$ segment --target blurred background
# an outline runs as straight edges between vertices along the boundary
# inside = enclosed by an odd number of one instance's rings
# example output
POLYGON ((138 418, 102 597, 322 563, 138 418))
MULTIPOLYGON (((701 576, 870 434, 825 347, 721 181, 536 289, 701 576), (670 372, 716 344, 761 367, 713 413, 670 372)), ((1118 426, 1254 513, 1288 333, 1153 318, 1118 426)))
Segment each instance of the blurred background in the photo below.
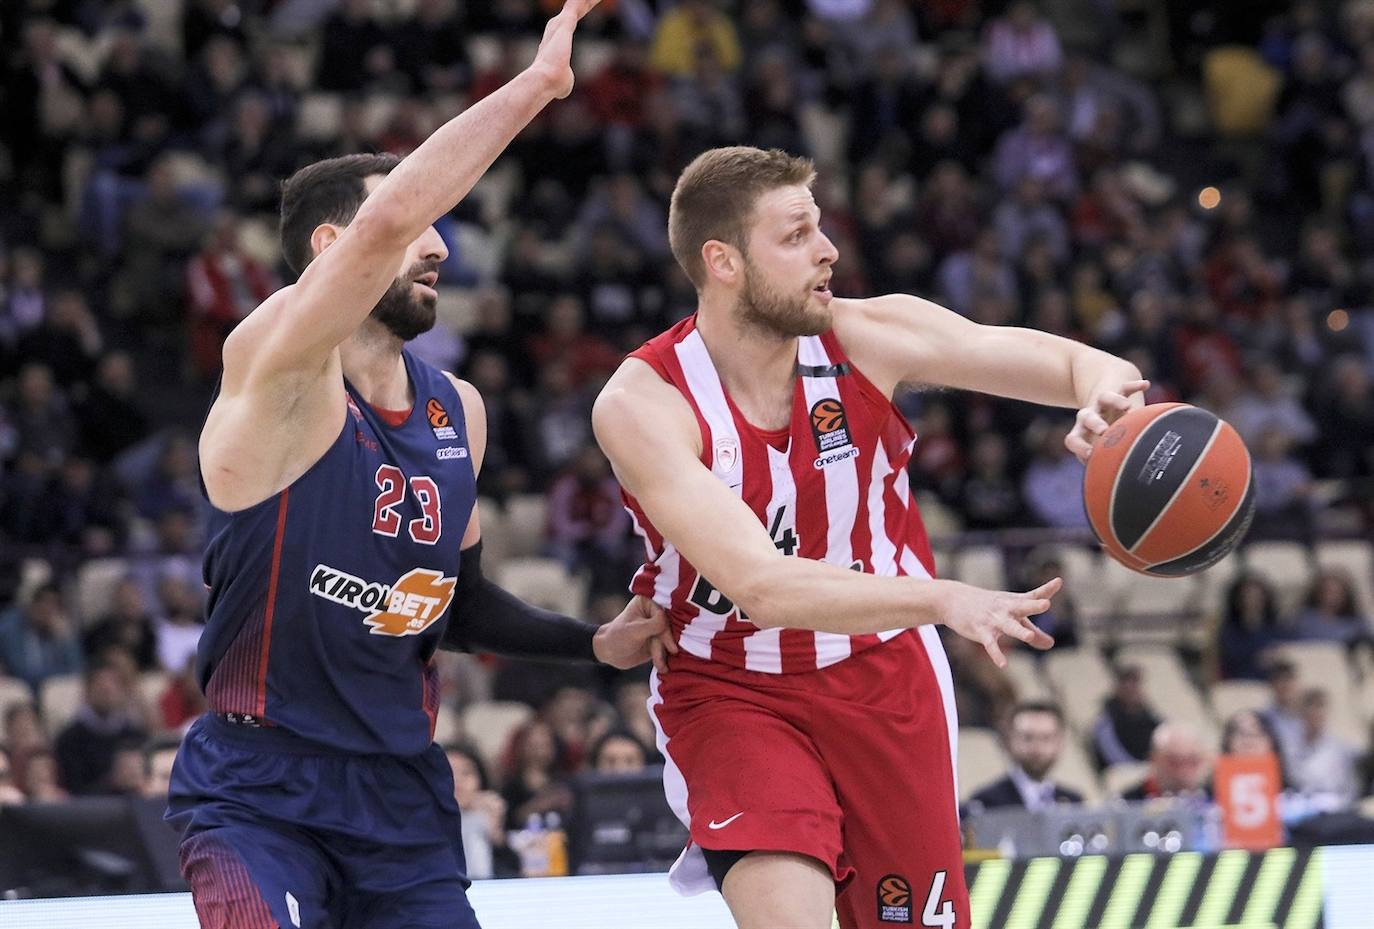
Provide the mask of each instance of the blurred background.
MULTIPOLYGON (((1080 501, 1082 467, 1061 446, 1073 414, 957 393, 912 391, 898 400, 920 436, 910 471, 946 577, 1024 589, 1063 573, 1067 588, 1041 622, 1060 642, 1047 656, 1017 653, 1004 674, 961 639, 948 638, 962 720, 961 796, 1020 771, 1098 805, 1123 795, 1212 797, 1210 773, 1220 750, 1279 757, 1284 826, 1370 807, 1374 709, 1374 308, 1374 2, 1117 0, 604 0, 579 30, 576 92, 541 115, 462 204, 436 224, 451 253, 441 272, 439 325, 412 348, 475 383, 487 400, 490 445, 479 484, 489 572, 521 597, 601 622, 618 612, 638 557, 616 485, 590 434, 590 400, 627 351, 695 309, 695 293, 668 253, 665 206, 679 170, 701 150, 724 143, 775 146, 815 158, 824 228, 841 252, 832 287, 842 297, 901 291, 930 297, 981 323, 1030 326, 1083 340, 1130 358, 1153 381, 1148 401, 1184 400, 1210 409, 1237 427, 1255 459, 1257 518, 1246 546, 1211 572, 1179 582, 1140 577, 1098 556, 1080 501)), ((279 181, 312 159, 365 150, 404 153, 527 64, 554 2, 529 0, 5 0, 0 12, 0 803, 16 808, 88 795, 160 797, 180 734, 204 705, 189 666, 204 617, 199 558, 205 538, 195 447, 227 332, 288 277, 275 239, 279 181)), ((589 771, 632 772, 658 763, 644 678, 443 654, 445 693, 438 740, 451 747, 477 877, 568 870, 549 832, 576 838, 589 771)), ((629 863, 655 867, 680 838, 669 825, 629 863)))

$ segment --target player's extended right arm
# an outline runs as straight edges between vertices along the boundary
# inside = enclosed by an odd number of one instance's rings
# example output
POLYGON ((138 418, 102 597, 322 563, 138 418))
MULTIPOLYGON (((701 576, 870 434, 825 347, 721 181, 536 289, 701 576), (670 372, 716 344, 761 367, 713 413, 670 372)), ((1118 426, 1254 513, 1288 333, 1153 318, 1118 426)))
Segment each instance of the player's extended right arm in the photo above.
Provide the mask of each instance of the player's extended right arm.
POLYGON ((1005 665, 998 638, 1004 634, 1039 648, 1048 648, 1053 640, 1030 623, 1028 617, 1045 611, 1059 586, 1058 579, 1028 594, 987 591, 954 581, 873 576, 819 561, 781 555, 756 514, 701 463, 699 429, 683 398, 641 361, 630 359, 617 372, 598 399, 592 415, 596 435, 623 485, 637 500, 652 523, 697 570, 759 626, 862 634, 939 622, 984 645, 998 665, 1005 665))
POLYGON ((289 312, 278 314, 269 332, 259 334, 252 364, 262 375, 276 369, 303 370, 323 363, 331 351, 358 328, 396 277, 407 247, 466 195, 510 142, 549 102, 568 95, 574 82, 570 62, 572 36, 578 21, 597 0, 568 0, 560 13, 549 22, 534 62, 509 82, 443 125, 392 170, 370 195, 340 235, 305 270, 291 292, 289 312))

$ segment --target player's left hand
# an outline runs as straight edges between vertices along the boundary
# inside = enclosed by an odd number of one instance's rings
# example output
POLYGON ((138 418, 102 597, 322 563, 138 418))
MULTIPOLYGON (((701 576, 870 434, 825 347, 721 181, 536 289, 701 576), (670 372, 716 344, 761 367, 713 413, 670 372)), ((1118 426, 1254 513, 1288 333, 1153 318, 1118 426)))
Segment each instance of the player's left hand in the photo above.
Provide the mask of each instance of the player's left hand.
POLYGON ((1097 438, 1107 431, 1110 425, 1127 412, 1144 404, 1144 392, 1151 386, 1148 380, 1141 379, 1124 383, 1119 390, 1104 390, 1098 393, 1091 403, 1078 411, 1074 428, 1065 438, 1065 447, 1086 464, 1097 438))
POLYGON ((669 629, 666 615, 653 601, 641 596, 635 596, 615 619, 599 628, 594 635, 593 648, 597 661, 625 671, 651 660, 659 673, 668 673, 667 654, 676 654, 679 650, 669 629))

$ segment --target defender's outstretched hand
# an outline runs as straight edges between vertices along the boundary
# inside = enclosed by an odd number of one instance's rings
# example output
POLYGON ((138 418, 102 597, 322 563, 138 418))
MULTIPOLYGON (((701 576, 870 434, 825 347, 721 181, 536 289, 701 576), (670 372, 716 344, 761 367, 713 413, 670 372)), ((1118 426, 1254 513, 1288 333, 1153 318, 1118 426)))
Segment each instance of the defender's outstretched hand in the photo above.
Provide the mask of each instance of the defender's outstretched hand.
POLYGON ((1000 636, 1007 635, 1040 650, 1049 649, 1054 643, 1053 638, 1032 623, 1029 617, 1045 612, 1050 608, 1052 598, 1062 587, 1062 579, 1055 578, 1028 594, 993 591, 953 582, 954 596, 947 598, 941 622, 963 637, 983 645, 996 665, 1005 669, 1007 661, 1000 644, 1000 636))
POLYGON ((571 93, 574 83, 574 75, 571 64, 572 40, 578 21, 597 5, 600 0, 566 0, 561 11, 548 22, 534 61, 529 68, 544 77, 555 100, 565 98, 571 93))
POLYGON ((593 648, 597 660, 622 670, 632 668, 651 660, 659 673, 667 673, 667 653, 676 654, 679 650, 669 629, 666 615, 653 601, 641 596, 635 596, 614 620, 600 627, 594 635, 593 648))
POLYGON ((1074 428, 1066 437, 1065 446, 1081 461, 1086 463, 1096 439, 1106 431, 1112 423, 1136 406, 1142 405, 1144 392, 1150 387, 1150 381, 1141 379, 1125 383, 1117 390, 1104 390, 1097 394, 1091 403, 1078 411, 1074 428), (1134 399, 1139 394, 1139 400, 1134 399))

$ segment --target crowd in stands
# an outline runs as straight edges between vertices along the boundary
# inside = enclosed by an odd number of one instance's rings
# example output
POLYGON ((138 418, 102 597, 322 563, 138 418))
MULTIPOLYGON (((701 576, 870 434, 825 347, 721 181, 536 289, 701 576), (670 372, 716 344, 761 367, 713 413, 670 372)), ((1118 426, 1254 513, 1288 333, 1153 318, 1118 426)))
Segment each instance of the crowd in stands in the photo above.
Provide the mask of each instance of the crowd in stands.
MULTIPOLYGON (((1374 527, 1374 0, 1119 5, 1017 0, 604 0, 582 25, 577 91, 537 118, 470 197, 436 225, 447 244, 440 322, 413 350, 475 383, 487 402, 488 448, 479 491, 495 512, 533 494, 546 496, 545 554, 586 580, 594 619, 615 613, 638 554, 615 482, 590 435, 590 400, 627 350, 694 310, 695 293, 667 249, 666 204, 678 171, 699 151, 720 144, 775 146, 815 158, 824 228, 840 250, 831 289, 841 296, 903 291, 930 297, 983 324, 1026 325, 1083 340, 1128 357, 1151 379, 1148 401, 1193 401, 1232 421, 1254 454, 1256 538, 1299 541, 1374 527)), ((205 706, 190 665, 204 609, 198 559, 205 540, 194 435, 213 388, 225 334, 289 276, 273 239, 279 180, 316 158, 371 149, 406 154, 459 109, 491 92, 526 62, 552 0, 7 0, 0 8, 0 671, 33 691, 5 707, 0 803, 92 792, 158 792, 176 735, 205 706), (80 711, 58 732, 36 717, 45 680, 85 676, 80 711), (106 602, 78 602, 74 582, 83 563, 115 557, 127 566, 106 602), (166 683, 151 699, 138 685, 152 671, 166 683)), ((499 752, 452 746, 470 837, 500 873, 505 829, 568 804, 565 777, 588 766, 630 767, 656 760, 642 679, 608 679, 456 657, 444 667, 450 702, 517 696, 538 709, 499 752)), ((899 400, 920 435, 910 472, 936 531, 976 533, 1038 527, 1083 541, 1082 467, 1061 444, 1072 414, 955 393, 913 391, 899 400)), ((1346 575, 1321 573, 1298 611, 1281 608, 1274 587, 1292 579, 1245 574, 1231 586, 1197 679, 1274 679, 1273 647, 1319 640, 1359 649, 1374 629, 1346 575)), ((1320 693, 1277 695, 1272 712, 1227 720, 1227 741, 1276 744, 1294 788, 1363 795, 1358 746, 1336 746, 1323 731, 1320 693)), ((1158 720, 1140 693, 1139 671, 1126 664, 1090 740, 1103 764, 1150 759, 1147 792, 1204 783, 1187 720, 1158 720)), ((1013 793, 1031 805, 1062 719, 1051 705, 1007 716, 1017 688, 974 653, 950 643, 968 721, 1009 726, 1013 793)), ((1067 597, 1041 619, 1065 647, 1091 644, 1067 597)), ((1014 574, 1031 587, 1058 567, 1028 560, 1014 574)))

